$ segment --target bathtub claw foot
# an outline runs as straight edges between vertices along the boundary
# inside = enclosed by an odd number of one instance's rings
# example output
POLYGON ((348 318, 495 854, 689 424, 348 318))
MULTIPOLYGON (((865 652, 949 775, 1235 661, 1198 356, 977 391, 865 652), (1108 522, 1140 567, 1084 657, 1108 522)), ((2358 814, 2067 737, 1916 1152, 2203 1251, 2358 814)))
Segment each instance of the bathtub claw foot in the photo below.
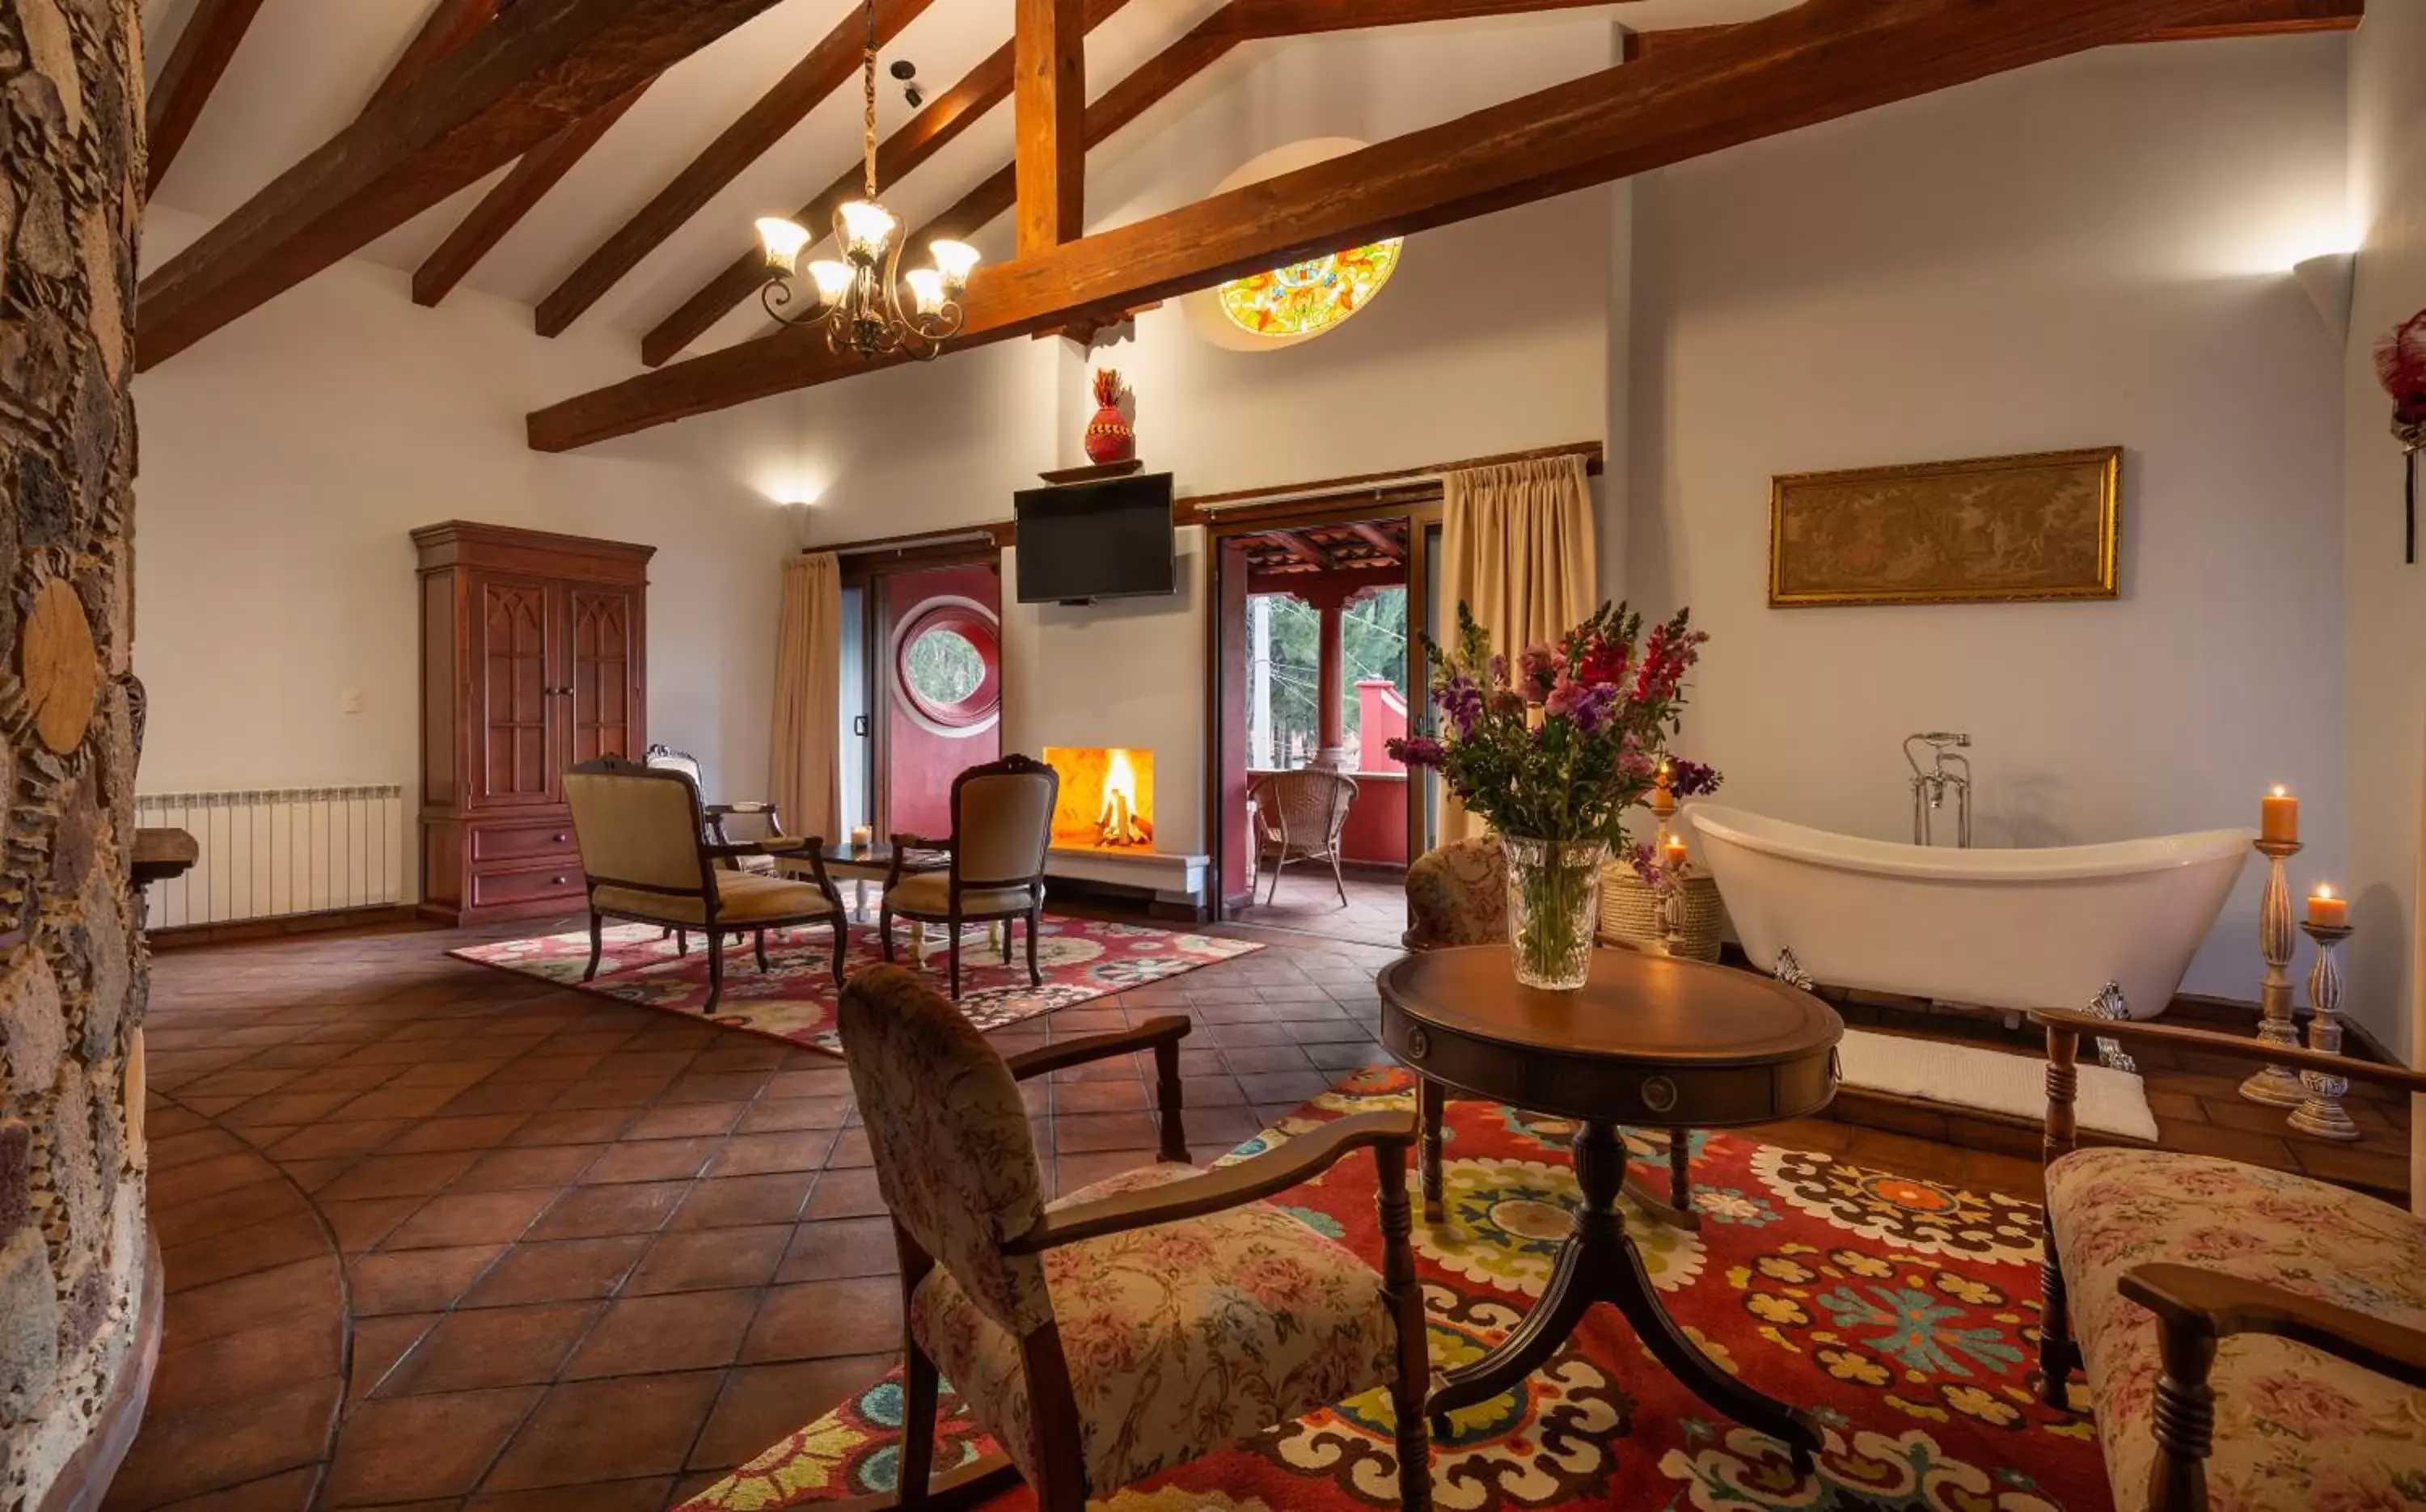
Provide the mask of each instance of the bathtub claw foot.
POLYGON ((1808 992, 1817 992, 1817 983, 1814 977, 1804 970, 1790 948, 1781 948, 1773 972, 1775 978, 1788 985, 1808 992))
MULTIPOLYGON (((2097 1017, 2118 1021, 2130 1018, 2127 1003, 2118 981, 2109 980, 2090 1005, 2088 1011, 2097 1017)), ((2138 1075, 2136 1063, 2115 1038, 2101 1036, 2095 1043, 2100 1061, 2105 1068, 2138 1075)))

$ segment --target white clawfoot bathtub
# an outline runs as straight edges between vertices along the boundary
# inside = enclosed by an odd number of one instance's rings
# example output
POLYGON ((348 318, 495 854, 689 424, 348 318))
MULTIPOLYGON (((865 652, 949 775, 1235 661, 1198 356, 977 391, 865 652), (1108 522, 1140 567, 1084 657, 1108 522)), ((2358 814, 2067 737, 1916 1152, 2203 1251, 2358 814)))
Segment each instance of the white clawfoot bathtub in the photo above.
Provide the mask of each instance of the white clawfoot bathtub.
POLYGON ((2037 849, 1927 848, 1830 833, 1713 804, 1695 804, 1685 810, 1739 937, 1755 965, 1775 969, 1783 952, 1819 983, 2010 1010, 2049 1006, 2086 1008, 2115 983, 2132 1018, 2151 1018, 2166 1009, 2250 854, 2256 831, 2235 829, 2081 846, 2037 849))

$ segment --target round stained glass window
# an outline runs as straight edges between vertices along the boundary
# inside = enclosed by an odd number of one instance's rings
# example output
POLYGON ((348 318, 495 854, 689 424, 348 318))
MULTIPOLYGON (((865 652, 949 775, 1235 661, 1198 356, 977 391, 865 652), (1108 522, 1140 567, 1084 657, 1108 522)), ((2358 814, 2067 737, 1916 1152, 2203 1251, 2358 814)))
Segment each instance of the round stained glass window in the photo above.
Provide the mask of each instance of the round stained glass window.
POLYGON ((984 683, 986 669, 982 655, 967 638, 955 630, 940 626, 924 632, 910 647, 904 670, 906 682, 916 699, 930 707, 941 708, 960 704, 974 695, 984 683))
POLYGON ((1342 252, 1330 254, 1224 282, 1218 289, 1219 305, 1230 322, 1252 334, 1277 339, 1298 338, 1322 332, 1362 310, 1389 280, 1400 257, 1403 241, 1396 238, 1342 252))

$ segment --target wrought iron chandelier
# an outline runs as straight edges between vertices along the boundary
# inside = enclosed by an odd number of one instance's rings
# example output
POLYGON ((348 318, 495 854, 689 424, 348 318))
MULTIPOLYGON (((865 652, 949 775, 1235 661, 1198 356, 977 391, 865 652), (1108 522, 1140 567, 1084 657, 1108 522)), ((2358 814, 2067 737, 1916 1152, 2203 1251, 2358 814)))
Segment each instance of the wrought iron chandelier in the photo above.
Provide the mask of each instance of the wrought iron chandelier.
POLYGON ((830 349, 872 358, 900 354, 931 361, 964 325, 965 314, 959 300, 981 254, 964 242, 940 239, 928 244, 933 265, 900 272, 899 220, 878 202, 876 105, 878 51, 873 0, 865 0, 864 146, 865 196, 835 208, 833 232, 843 260, 817 260, 807 265, 810 304, 808 314, 789 313, 804 297, 799 285, 799 256, 817 239, 809 230, 787 218, 768 217, 756 222, 769 272, 760 298, 769 316, 788 327, 823 327, 830 349), (906 312, 901 301, 905 285, 911 301, 906 312))

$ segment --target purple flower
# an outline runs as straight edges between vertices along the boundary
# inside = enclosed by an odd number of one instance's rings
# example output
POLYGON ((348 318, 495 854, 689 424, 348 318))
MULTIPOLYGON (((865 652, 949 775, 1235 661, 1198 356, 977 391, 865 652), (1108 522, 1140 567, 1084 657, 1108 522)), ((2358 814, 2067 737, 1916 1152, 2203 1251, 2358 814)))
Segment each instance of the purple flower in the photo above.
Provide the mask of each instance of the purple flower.
POLYGON ((1509 664, 1504 654, 1495 654, 1491 659, 1489 666, 1489 673, 1491 684, 1495 688, 1505 688, 1509 684, 1509 664))
POLYGON ((1626 859, 1639 878, 1646 884, 1656 888, 1661 886, 1663 879, 1653 844, 1647 841, 1634 846, 1627 852, 1626 859))
POLYGON ((1410 768, 1439 768, 1445 764, 1447 751, 1438 741, 1428 737, 1416 736, 1388 741, 1385 748, 1390 757, 1410 768))
POLYGON ((1722 782, 1722 777, 1712 765, 1673 757, 1669 763, 1672 792, 1679 798, 1705 796, 1717 790, 1722 782))
POLYGON ((1611 717, 1621 695, 1617 687, 1608 683, 1596 683, 1583 688, 1571 699, 1569 715, 1577 729, 1587 735, 1597 734, 1611 717))
POLYGON ((1512 689, 1503 688, 1493 695, 1490 706, 1494 712, 1505 716, 1521 718, 1526 706, 1523 695, 1512 689))
POLYGON ((1435 694, 1435 703, 1455 724, 1461 737, 1471 735, 1475 723, 1483 711, 1484 696, 1470 678, 1460 672, 1446 680, 1435 694))

